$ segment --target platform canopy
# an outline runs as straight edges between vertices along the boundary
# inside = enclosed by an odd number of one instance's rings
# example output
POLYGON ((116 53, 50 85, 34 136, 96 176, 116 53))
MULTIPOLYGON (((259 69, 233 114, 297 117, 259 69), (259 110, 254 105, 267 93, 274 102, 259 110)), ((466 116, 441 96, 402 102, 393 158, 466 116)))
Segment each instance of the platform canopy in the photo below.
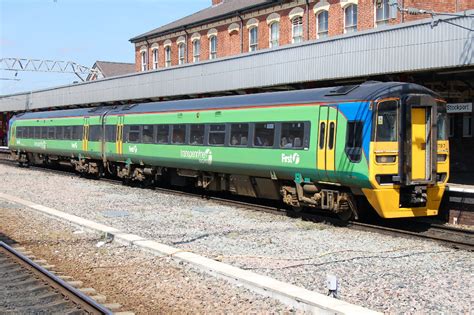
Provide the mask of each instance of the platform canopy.
POLYGON ((472 16, 451 17, 436 23, 429 19, 392 26, 378 27, 374 29, 270 49, 266 49, 231 57, 168 68, 137 73, 94 81, 27 92, 0 96, 0 111, 19 111, 37 109, 86 106, 143 101, 153 101, 165 98, 175 98, 204 95, 222 92, 290 85, 297 83, 350 79, 387 74, 406 73, 414 73, 424 71, 472 71, 474 66, 474 32, 468 30, 474 28, 474 10, 466 12, 472 16))

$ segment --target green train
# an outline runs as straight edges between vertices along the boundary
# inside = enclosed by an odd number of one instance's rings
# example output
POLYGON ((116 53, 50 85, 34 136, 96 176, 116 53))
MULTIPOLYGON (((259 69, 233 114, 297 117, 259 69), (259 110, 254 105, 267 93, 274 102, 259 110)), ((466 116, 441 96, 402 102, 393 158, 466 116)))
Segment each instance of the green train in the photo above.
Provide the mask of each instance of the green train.
POLYGON ((363 209, 361 205, 369 203, 382 218, 392 218, 437 215, 449 173, 449 146, 446 134, 446 104, 433 91, 416 84, 392 82, 367 82, 359 85, 246 95, 55 111, 25 113, 13 117, 10 123, 9 142, 12 154, 21 164, 70 163, 78 172, 95 176, 111 174, 128 181, 152 183, 163 181, 175 186, 193 186, 212 191, 225 191, 244 196, 280 200, 298 210, 304 207, 312 207, 333 212, 344 218, 357 217, 363 209))

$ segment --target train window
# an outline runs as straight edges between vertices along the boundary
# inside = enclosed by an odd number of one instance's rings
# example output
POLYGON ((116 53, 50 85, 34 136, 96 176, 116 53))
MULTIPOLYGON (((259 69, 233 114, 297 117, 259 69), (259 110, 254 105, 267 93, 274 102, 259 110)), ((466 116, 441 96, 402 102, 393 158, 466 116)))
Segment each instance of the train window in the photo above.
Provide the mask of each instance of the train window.
POLYGON ((102 136, 101 133, 102 130, 101 125, 90 125, 89 128, 89 138, 88 140, 93 142, 97 142, 101 141, 102 136))
POLYGON ((55 127, 48 127, 47 134, 47 139, 54 139, 55 137, 55 127))
POLYGON ((194 124, 190 126, 190 144, 193 145, 200 145, 204 144, 204 131, 205 129, 203 124, 194 124))
POLYGON ((62 140, 64 139, 63 136, 64 127, 62 126, 57 126, 55 127, 56 131, 56 139, 58 140, 62 140))
POLYGON ((231 127, 231 136, 230 145, 233 146, 248 146, 248 142, 249 124, 232 124, 231 127))
POLYGON ((168 125, 158 125, 156 126, 157 132, 157 136, 156 143, 161 144, 168 144, 169 142, 169 132, 170 126, 168 125))
POLYGON ((363 121, 351 121, 347 123, 346 143, 345 150, 346 154, 351 162, 358 162, 361 160, 362 150, 363 121))
POLYGON ((145 143, 154 143, 154 126, 152 125, 144 125, 142 128, 142 142, 145 143))
POLYGON ((183 144, 185 143, 186 125, 182 124, 178 125, 173 125, 172 134, 172 143, 175 144, 183 144))
POLYGON ((324 148, 325 142, 325 128, 326 126, 325 122, 322 122, 320 125, 319 142, 319 148, 322 149, 324 148))
POLYGON ((395 100, 379 102, 377 107, 376 128, 376 137, 375 141, 381 142, 386 141, 397 141, 397 124, 397 117, 398 101, 395 100))
POLYGON ((41 135, 40 139, 47 139, 47 127, 43 126, 39 128, 41 128, 41 135))
POLYGON ((34 139, 40 139, 41 137, 41 127, 37 126, 35 126, 34 129, 34 139))
POLYGON ((274 123, 256 123, 255 125, 254 146, 261 147, 272 147, 274 143, 275 125, 274 123))
POLYGON ((209 134, 209 145, 215 146, 224 145, 225 143, 225 139, 226 125, 224 124, 212 124, 214 125, 210 125, 209 134))
POLYGON ((129 143, 139 143, 140 141, 140 126, 138 125, 128 125, 130 126, 126 126, 126 135, 127 133, 126 142, 129 143))
POLYGON ((116 142, 116 129, 117 131, 116 125, 106 125, 105 128, 105 141, 108 142, 116 142))
POLYGON ((72 136, 72 126, 65 126, 64 129, 63 139, 68 140, 70 140, 72 136))
POLYGON ((17 127, 16 130, 16 137, 19 138, 23 138, 23 127, 17 127))
POLYGON ((82 140, 83 136, 83 126, 72 126, 72 140, 82 140))
POLYGON ((282 123, 281 129, 280 146, 282 148, 303 148, 304 130, 305 127, 303 122, 290 122, 288 123, 282 123))
POLYGON ((329 130, 328 149, 331 150, 334 148, 334 144, 335 128, 335 123, 333 122, 331 122, 329 128, 329 130))
POLYGON ((446 104, 441 102, 439 102, 437 108, 437 132, 438 140, 446 140, 448 139, 447 130, 447 115, 446 104))

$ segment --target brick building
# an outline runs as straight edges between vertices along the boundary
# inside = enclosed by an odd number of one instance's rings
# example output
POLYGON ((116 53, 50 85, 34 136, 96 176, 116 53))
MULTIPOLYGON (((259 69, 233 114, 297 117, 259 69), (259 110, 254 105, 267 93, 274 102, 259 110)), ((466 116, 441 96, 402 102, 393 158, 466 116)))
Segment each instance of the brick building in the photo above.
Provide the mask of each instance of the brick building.
MULTIPOLYGON (((294 0, 290 1, 280 0, 212 0, 212 6, 188 16, 135 37, 130 40, 135 46, 135 71, 144 71, 230 56, 255 50, 265 49, 290 44, 374 28, 384 27, 388 24, 394 24, 429 17, 429 15, 410 15, 400 11, 388 0, 294 0)), ((442 0, 436 1, 398 0, 400 6, 443 12, 458 12, 474 8, 473 0, 442 0)))

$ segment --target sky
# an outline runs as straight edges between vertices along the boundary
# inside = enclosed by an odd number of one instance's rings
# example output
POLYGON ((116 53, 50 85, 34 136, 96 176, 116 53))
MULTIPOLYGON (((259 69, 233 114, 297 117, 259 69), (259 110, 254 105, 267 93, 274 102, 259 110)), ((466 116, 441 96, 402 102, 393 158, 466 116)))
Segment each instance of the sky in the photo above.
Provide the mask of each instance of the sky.
MULTIPOLYGON (((212 0, 0 0, 0 58, 22 58, 72 61, 91 68, 96 60, 134 63, 134 46, 128 39, 210 6, 212 0)), ((0 95, 10 94, 69 84, 80 79, 74 74, 66 74, 35 72, 17 72, 0 70, 0 95)))

